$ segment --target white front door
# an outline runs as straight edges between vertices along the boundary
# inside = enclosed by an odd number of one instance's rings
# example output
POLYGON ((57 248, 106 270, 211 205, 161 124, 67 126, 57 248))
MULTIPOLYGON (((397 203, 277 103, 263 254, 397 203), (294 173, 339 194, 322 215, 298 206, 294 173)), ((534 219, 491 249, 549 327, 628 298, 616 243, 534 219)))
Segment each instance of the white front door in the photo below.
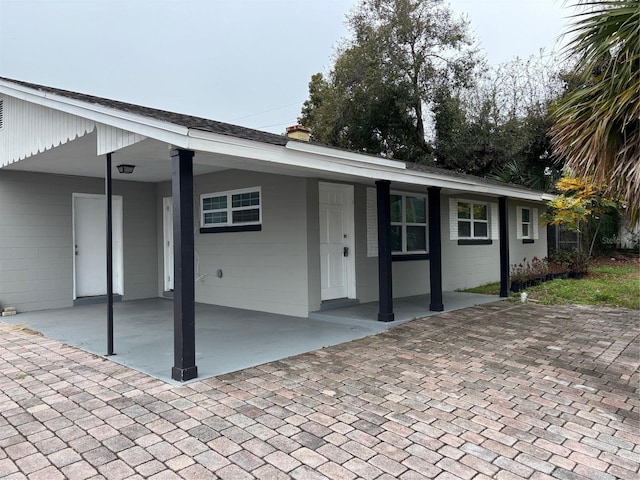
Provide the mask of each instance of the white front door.
POLYGON ((167 292, 174 290, 174 261, 173 238, 173 210, 172 197, 165 197, 163 200, 163 220, 164 262, 164 291, 167 292))
POLYGON ((355 298, 355 259, 354 244, 353 187, 349 185, 332 184, 320 182, 319 187, 320 241, 321 271, 321 300, 327 300, 341 298, 355 298))
MULTIPOLYGON (((75 287, 74 298, 104 295, 107 293, 106 282, 106 212, 104 195, 73 194, 74 267, 74 283, 75 287)), ((123 294, 122 260, 122 197, 113 195, 112 199, 113 225, 113 293, 123 294)))

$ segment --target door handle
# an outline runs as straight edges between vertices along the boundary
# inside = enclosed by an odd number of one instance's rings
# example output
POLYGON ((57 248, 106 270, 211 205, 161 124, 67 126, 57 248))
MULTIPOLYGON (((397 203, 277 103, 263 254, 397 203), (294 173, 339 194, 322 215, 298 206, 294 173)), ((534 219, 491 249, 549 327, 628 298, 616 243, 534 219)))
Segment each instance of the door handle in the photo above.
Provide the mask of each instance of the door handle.
POLYGON ((349 255, 349 247, 345 246, 343 249, 343 255, 344 257, 348 257, 349 255))

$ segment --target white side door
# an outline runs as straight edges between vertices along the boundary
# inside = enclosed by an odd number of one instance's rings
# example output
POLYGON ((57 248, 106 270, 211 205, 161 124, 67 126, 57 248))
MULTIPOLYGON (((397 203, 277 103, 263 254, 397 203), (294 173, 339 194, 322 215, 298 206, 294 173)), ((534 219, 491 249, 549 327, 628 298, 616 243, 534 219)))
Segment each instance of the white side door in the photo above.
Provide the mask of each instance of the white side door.
MULTIPOLYGON (((74 298, 106 295, 106 212, 104 195, 73 194, 73 225, 74 247, 74 298)), ((122 243, 122 196, 112 196, 113 225, 113 293, 123 294, 123 287, 122 263, 123 258, 122 243)))
POLYGON ((349 185, 332 184, 320 182, 319 186, 320 244, 321 268, 321 300, 327 300, 341 298, 355 298, 355 264, 353 234, 354 229, 353 206, 353 187, 349 185))
POLYGON ((164 291, 167 292, 174 290, 174 261, 173 238, 173 208, 172 197, 165 197, 163 200, 163 224, 164 276, 164 291))

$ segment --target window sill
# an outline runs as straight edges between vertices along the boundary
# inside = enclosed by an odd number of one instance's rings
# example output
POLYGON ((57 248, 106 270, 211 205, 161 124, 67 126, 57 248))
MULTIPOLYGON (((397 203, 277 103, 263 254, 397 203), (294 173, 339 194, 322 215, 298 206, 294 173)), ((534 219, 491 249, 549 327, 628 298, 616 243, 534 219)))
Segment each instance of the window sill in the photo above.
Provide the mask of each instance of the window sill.
POLYGON ((261 231, 262 227, 260 223, 257 225, 234 225, 230 226, 210 227, 200 227, 200 234, 219 233, 244 232, 255 231, 261 231))
POLYGON ((522 239, 522 243, 525 244, 531 244, 535 243, 535 240, 533 239, 522 239))
POLYGON ((493 241, 490 239, 458 239, 458 242, 457 240, 458 245, 492 245, 493 241))
POLYGON ((426 260, 430 259, 430 253, 417 253, 415 254, 392 254, 392 262, 401 261, 405 261, 426 260))

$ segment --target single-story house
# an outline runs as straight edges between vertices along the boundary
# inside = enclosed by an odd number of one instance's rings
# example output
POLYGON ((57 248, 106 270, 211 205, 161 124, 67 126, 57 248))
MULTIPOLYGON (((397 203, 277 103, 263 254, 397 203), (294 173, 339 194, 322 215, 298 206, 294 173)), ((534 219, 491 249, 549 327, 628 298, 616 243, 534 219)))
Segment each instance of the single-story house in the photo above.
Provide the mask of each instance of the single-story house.
POLYGON ((131 300, 172 295, 174 299, 175 379, 186 380, 198 374, 194 361, 194 302, 200 302, 303 317, 332 303, 380 301, 379 321, 393 321, 393 298, 430 293, 430 310, 442 310, 442 292, 501 280, 501 295, 508 295, 510 260, 547 256, 546 230, 537 220, 549 195, 476 177, 320 145, 291 137, 0 77, 0 303, 23 311, 68 307, 96 298, 131 300))

